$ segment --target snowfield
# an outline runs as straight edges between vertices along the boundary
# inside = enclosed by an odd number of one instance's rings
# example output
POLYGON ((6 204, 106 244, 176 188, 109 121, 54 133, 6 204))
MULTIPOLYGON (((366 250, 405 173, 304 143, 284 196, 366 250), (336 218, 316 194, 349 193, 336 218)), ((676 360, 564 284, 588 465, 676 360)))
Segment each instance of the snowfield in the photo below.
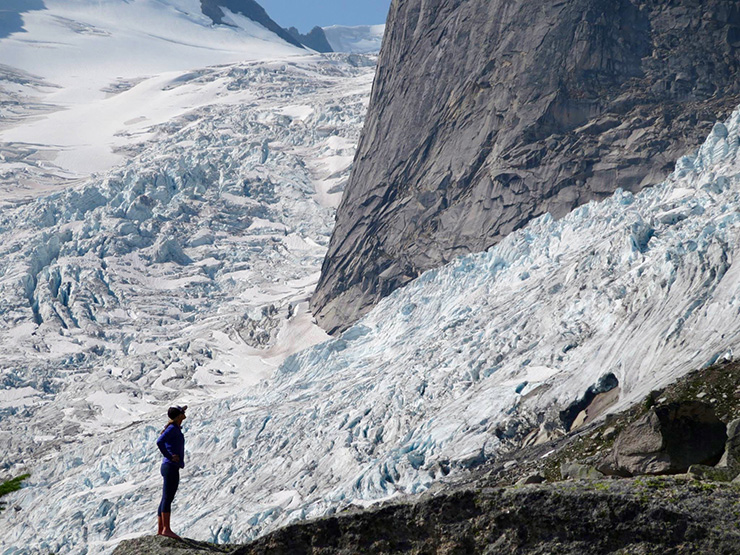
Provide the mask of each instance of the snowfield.
POLYGON ((193 87, 172 86, 168 95, 166 87, 175 79, 180 86, 197 77, 199 68, 221 64, 304 56, 306 51, 286 43, 271 32, 242 15, 225 10, 225 25, 214 25, 201 11, 200 0, 44 0, 45 9, 22 13, 25 32, 16 33, 0 41, 0 101, 0 144, 0 201, 31 198, 73 184, 95 172, 104 172, 125 161, 127 151, 151 137, 151 129, 191 110, 218 102, 245 102, 249 95, 229 95, 217 85, 193 87))

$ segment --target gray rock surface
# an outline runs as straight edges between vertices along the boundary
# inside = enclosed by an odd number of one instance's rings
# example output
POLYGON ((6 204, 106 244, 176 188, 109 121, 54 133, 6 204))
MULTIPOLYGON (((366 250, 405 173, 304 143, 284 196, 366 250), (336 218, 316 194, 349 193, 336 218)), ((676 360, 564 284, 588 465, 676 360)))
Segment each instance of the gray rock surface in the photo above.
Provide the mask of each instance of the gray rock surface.
POLYGON ((691 465, 715 465, 722 456, 727 438, 726 427, 716 416, 713 409, 710 405, 697 401, 684 401, 652 407, 647 414, 623 430, 614 443, 611 461, 614 469, 634 475, 657 474, 673 474, 687 471, 691 465))
POLYGON ((531 219, 548 212, 557 218, 591 199, 603 199, 619 187, 633 192, 664 179, 677 158, 699 146, 716 120, 724 119, 740 102, 740 5, 731 0, 578 0, 546 3, 536 0, 407 0, 392 3, 367 119, 312 307, 322 327, 333 333, 348 327, 382 298, 427 270, 444 264, 459 255, 485 250, 531 219))
MULTIPOLYGON (((355 554, 405 553, 409 554, 446 553, 450 554, 593 555, 623 553, 661 555, 682 553, 719 555, 736 554, 740 539, 735 516, 737 497, 735 488, 729 484, 706 485, 669 478, 643 480, 607 480, 591 482, 576 488, 571 482, 512 488, 479 487, 423 496, 403 503, 291 525, 234 550, 233 546, 221 547, 236 555, 355 554)), ((120 543, 113 555, 148 555, 152 554, 185 555, 209 553, 204 546, 178 550, 166 540, 149 537, 120 543)))
POLYGON ((740 470, 733 469, 726 467, 715 467, 704 465, 691 465, 687 472, 688 476, 700 480, 719 482, 730 482, 740 474, 740 470))
POLYGON ((603 479, 605 475, 592 466, 575 462, 568 462, 561 465, 561 476, 563 479, 582 480, 590 480, 603 479))
POLYGON ((546 478, 539 473, 534 473, 523 477, 516 482, 516 485, 521 485, 540 484, 545 482, 546 478))
POLYGON ((185 538, 178 540, 160 536, 145 536, 137 539, 122 541, 113 553, 116 555, 188 555, 195 554, 202 555, 224 553, 232 553, 240 547, 236 545, 217 545, 185 538))
POLYGON ((315 26, 308 34, 302 34, 296 27, 291 27, 287 29, 288 33, 302 44, 318 52, 327 53, 333 51, 324 31, 321 27, 315 26))
POLYGON ((720 461, 717 466, 740 470, 740 419, 737 419, 730 422, 727 426, 727 440, 724 453, 720 461))

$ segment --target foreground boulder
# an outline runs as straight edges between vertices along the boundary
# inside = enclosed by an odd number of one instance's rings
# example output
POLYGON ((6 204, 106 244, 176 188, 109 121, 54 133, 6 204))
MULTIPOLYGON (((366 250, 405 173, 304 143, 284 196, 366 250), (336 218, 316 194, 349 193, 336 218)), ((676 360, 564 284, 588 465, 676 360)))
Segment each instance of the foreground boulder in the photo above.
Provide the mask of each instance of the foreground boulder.
POLYGON ((724 453, 718 465, 718 466, 740 471, 740 419, 736 419, 729 423, 727 427, 727 440, 724 453))
POLYGON ((595 480, 604 478, 604 474, 591 466, 574 462, 569 462, 561 465, 561 475, 562 479, 585 480, 595 480))
POLYGON ((726 425, 718 419, 712 407, 699 401, 687 401, 671 403, 651 408, 644 416, 626 428, 616 439, 612 453, 604 466, 616 473, 631 475, 684 473, 693 465, 715 465, 723 455, 727 438, 726 425))
POLYGON ((183 538, 178 540, 161 536, 145 536, 132 540, 128 540, 121 542, 114 552, 115 555, 187 555, 196 554, 200 555, 232 553, 241 547, 237 545, 218 545, 194 540, 187 538, 183 538))

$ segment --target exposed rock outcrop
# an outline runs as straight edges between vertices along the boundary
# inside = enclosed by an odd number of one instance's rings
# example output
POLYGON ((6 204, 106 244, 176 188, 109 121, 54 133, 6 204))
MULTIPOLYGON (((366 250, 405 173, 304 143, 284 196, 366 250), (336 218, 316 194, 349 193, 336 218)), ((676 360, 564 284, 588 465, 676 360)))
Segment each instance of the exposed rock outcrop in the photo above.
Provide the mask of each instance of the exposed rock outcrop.
POLYGON ((196 554, 201 555, 225 553, 232 553, 241 546, 234 545, 217 545, 185 538, 178 540, 161 536, 145 536, 135 539, 122 541, 114 552, 117 555, 187 555, 196 554))
POLYGON ((728 468, 740 471, 740 419, 736 419, 727 424, 727 441, 725 447, 725 451, 718 465, 720 467, 728 468))
MULTIPOLYGON (((736 553, 740 539, 735 516, 736 493, 731 485, 696 485, 682 480, 653 478, 648 481, 629 480, 581 482, 577 488, 571 482, 500 489, 489 488, 465 489, 417 499, 409 503, 389 505, 375 510, 332 517, 286 527, 239 548, 221 547, 222 551, 240 555, 337 554, 425 553, 566 554, 649 553, 655 555, 685 553, 714 555, 736 553)), ((219 552, 201 547, 178 546, 174 541, 150 537, 122 542, 114 555, 135 555, 159 554, 183 555, 219 552)))
POLYGON ((334 51, 328 41, 323 29, 321 27, 315 26, 308 34, 301 34, 297 28, 293 27, 288 28, 287 31, 297 40, 302 44, 318 52, 326 53, 334 51))
POLYGON ((715 121, 725 118, 740 102, 740 6, 734 1, 584 0, 549 3, 532 0, 409 0, 393 1, 366 123, 312 307, 321 325, 331 333, 348 327, 379 300, 426 270, 444 264, 459 255, 484 250, 546 211, 558 218, 588 200, 603 199, 619 187, 633 192, 662 180, 672 169, 675 159, 699 146, 715 121))
POLYGON ((727 439, 726 425, 718 419, 712 407, 699 401, 686 401, 678 403, 671 403, 651 408, 648 413, 625 429, 615 441, 612 462, 616 470, 634 475, 655 474, 668 474, 685 472, 694 464, 713 465, 718 463, 724 452, 727 439))
POLYGON ((272 20, 262 6, 254 0, 201 0, 201 6, 202 12, 212 20, 216 24, 223 24, 224 14, 222 7, 245 16, 271 31, 290 44, 302 48, 302 44, 286 30, 272 20))
POLYGON ((582 480, 595 480, 604 478, 604 474, 599 471, 595 468, 588 465, 575 462, 570 462, 562 465, 561 468, 561 477, 565 480, 569 479, 582 480))

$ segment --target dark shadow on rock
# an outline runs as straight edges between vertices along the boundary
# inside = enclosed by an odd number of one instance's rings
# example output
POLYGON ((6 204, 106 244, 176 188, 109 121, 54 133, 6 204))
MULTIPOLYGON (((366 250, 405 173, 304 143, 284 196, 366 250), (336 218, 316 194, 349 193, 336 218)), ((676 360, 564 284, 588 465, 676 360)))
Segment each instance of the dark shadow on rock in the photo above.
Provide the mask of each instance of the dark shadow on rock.
POLYGON ((609 466, 633 475, 654 474, 673 474, 686 472, 691 465, 715 465, 723 455, 727 438, 726 425, 718 419, 711 405, 697 401, 683 401, 652 407, 647 414, 629 426, 620 434, 615 443, 609 466))
POLYGON ((333 52, 333 50, 322 28, 317 26, 315 26, 308 34, 301 34, 297 28, 293 27, 288 28, 287 30, 293 37, 304 45, 318 52, 326 53, 333 52))
POLYGON ((186 538, 177 539, 160 536, 146 536, 121 542, 114 552, 114 555, 183 555, 217 553, 233 553, 238 546, 232 545, 218 545, 186 538))
POLYGON ((3 0, 0 4, 0 39, 5 38, 15 33, 24 32, 22 13, 34 10, 44 10, 46 8, 42 0, 3 0))
POLYGON ((600 378, 597 383, 589 387, 581 398, 575 401, 559 414, 564 429, 569 433, 576 419, 581 412, 587 409, 598 395, 611 391, 619 386, 619 381, 613 373, 608 373, 600 378))
POLYGON ((210 18, 216 24, 224 24, 223 20, 224 14, 222 8, 225 8, 235 13, 241 14, 271 31, 290 44, 298 47, 303 48, 302 44, 281 27, 273 20, 269 16, 262 6, 253 0, 201 0, 201 8, 203 13, 210 18))

